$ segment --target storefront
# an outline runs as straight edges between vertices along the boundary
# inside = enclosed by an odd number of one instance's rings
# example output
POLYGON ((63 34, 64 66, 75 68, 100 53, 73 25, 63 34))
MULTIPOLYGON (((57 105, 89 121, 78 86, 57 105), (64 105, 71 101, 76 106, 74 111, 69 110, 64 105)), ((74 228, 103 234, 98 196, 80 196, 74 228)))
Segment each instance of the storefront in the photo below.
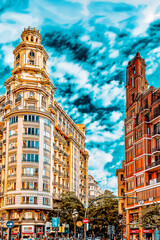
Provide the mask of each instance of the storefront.
POLYGON ((44 234, 45 234, 44 231, 44 226, 36 226, 36 236, 41 239, 42 239, 44 234))
POLYGON ((153 230, 149 229, 144 229, 143 232, 143 238, 146 240, 152 240, 153 238, 153 230))
POLYGON ((130 229, 130 240, 136 240, 140 239, 139 235, 140 231, 139 229, 133 229, 135 230, 130 229))
POLYGON ((11 238, 15 238, 16 237, 17 238, 20 234, 20 227, 18 226, 13 226, 15 227, 11 228, 11 238))
POLYGON ((23 239, 27 239, 31 237, 34 237, 34 226, 28 225, 24 226, 22 226, 22 237, 23 239))

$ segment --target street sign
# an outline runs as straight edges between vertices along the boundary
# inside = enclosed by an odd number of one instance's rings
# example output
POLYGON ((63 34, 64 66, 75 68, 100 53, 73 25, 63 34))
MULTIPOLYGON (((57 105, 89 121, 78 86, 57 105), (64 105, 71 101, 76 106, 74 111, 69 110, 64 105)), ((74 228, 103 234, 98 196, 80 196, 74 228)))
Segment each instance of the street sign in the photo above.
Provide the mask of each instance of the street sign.
POLYGON ((80 221, 79 221, 76 223, 77 227, 82 227, 83 223, 80 221))
POLYGON ((14 226, 14 222, 12 221, 8 221, 6 224, 7 228, 12 228, 14 226))
POLYGON ((59 225, 59 218, 57 217, 52 217, 52 228, 58 227, 59 225))
POLYGON ((81 221, 85 224, 86 224, 90 221, 86 218, 85 218, 81 221))

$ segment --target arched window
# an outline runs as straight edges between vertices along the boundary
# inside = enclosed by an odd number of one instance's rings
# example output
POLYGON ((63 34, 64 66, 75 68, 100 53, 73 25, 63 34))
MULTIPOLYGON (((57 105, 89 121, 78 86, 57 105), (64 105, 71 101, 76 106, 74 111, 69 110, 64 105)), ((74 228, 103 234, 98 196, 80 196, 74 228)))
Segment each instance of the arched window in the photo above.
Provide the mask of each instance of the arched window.
POLYGON ((29 97, 34 97, 34 93, 35 92, 31 91, 30 90, 29 97))
POLYGON ((31 40, 33 43, 34 38, 33 40, 33 36, 31 36, 31 40))
POLYGON ((21 94, 17 94, 17 96, 15 100, 15 102, 17 102, 21 101, 21 94))
POLYGON ((35 219, 35 215, 31 212, 27 212, 22 215, 22 219, 35 219))
POLYGON ((46 65, 46 60, 43 56, 43 64, 46 65))
POLYGON ((16 57, 16 61, 20 59, 20 53, 18 53, 16 57))
POLYGON ((13 214, 12 212, 11 219, 19 219, 19 214, 15 212, 13 214))
POLYGON ((35 55, 34 51, 30 51, 29 55, 30 57, 34 57, 35 55))

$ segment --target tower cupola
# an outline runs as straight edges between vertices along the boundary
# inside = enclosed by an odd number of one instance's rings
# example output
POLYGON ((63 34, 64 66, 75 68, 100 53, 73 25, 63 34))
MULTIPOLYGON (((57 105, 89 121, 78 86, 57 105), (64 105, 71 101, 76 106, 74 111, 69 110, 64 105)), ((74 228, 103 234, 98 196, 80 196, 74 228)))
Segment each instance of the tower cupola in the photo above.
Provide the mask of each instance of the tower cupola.
POLYGON ((22 40, 25 42, 41 43, 42 38, 39 30, 36 30, 36 28, 32 28, 29 26, 28 28, 24 28, 24 30, 21 35, 22 40))
POLYGON ((16 73, 24 71, 24 72, 28 71, 28 73, 27 74, 35 72, 37 73, 38 72, 46 77, 48 77, 47 68, 47 63, 48 55, 42 44, 41 45, 42 37, 40 31, 35 28, 27 27, 29 28, 24 28, 24 30, 21 35, 22 40, 20 44, 17 46, 13 52, 15 57, 14 62, 14 66, 13 73, 16 73))

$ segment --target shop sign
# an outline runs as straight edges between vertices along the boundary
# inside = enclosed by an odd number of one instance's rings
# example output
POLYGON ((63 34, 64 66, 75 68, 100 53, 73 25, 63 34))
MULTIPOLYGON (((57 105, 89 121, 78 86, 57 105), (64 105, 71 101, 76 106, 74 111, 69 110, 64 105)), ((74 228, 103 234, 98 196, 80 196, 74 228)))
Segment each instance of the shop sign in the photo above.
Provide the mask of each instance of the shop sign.
POLYGON ((130 230, 130 233, 139 233, 141 231, 139 230, 130 230))
POLYGON ((11 235, 17 235, 19 232, 19 228, 12 228, 11 233, 11 235))
POLYGON ((153 233, 153 230, 149 229, 145 229, 144 228, 143 233, 153 233))
POLYGON ((136 223, 134 224, 130 224, 130 228, 132 229, 136 229, 139 228, 138 224, 136 223))
POLYGON ((33 228, 33 226, 22 226, 22 234, 33 234, 34 233, 33 228))

